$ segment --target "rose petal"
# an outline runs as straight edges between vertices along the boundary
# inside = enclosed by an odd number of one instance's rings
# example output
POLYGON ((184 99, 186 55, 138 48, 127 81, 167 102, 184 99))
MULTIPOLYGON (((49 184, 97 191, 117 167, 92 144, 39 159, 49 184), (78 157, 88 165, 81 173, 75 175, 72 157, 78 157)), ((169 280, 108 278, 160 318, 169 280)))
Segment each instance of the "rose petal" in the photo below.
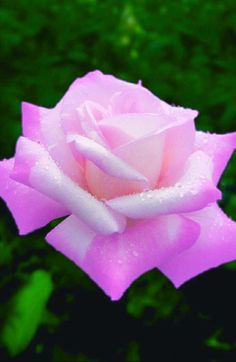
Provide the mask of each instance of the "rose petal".
POLYGON ((13 180, 9 177, 12 171, 14 164, 14 159, 0 161, 0 196, 4 199, 14 218, 20 233, 22 235, 26 234, 42 227, 51 221, 57 218, 68 215, 68 211, 62 206, 40 193, 24 185, 13 180))
POLYGON ((164 187, 173 185, 180 177, 184 170, 185 164, 188 158, 192 153, 194 149, 194 143, 196 131, 195 129, 195 125, 191 117, 188 118, 179 119, 177 122, 173 123, 164 131, 166 135, 165 146, 163 152, 163 159, 162 168, 158 185, 160 187, 164 187))
POLYGON ((114 115, 125 113, 145 113, 149 112, 158 113, 162 110, 162 102, 159 98, 154 95, 144 87, 136 84, 128 83, 128 85, 123 86, 120 90, 115 92, 112 96, 110 100, 110 105, 111 113, 114 115))
MULTIPOLYGON (((148 180, 149 188, 154 188, 157 183, 161 168, 164 142, 165 138, 165 135, 161 133, 144 138, 138 139, 134 141, 113 150, 113 154, 123 161, 142 175, 148 180)), ((136 181, 129 181, 119 180, 106 174, 100 170, 93 164, 90 162, 86 162, 86 178, 89 190, 99 198, 110 199, 117 196, 133 194, 133 193, 142 191, 144 188, 144 184, 136 181)))
POLYGON ((22 109, 23 135, 34 141, 39 142, 45 146, 52 157, 60 166, 67 175, 82 186, 84 187, 84 176, 82 168, 74 158, 72 153, 66 141, 66 139, 60 123, 60 113, 61 105, 59 102, 56 107, 52 109, 48 109, 25 102, 22 102, 22 109))
POLYGON ((94 230, 99 233, 106 234, 123 231, 125 224, 125 219, 113 212, 101 202, 96 199, 90 194, 80 187, 67 176, 62 171, 53 160, 48 153, 42 146, 22 137, 17 141, 17 149, 15 159, 15 164, 13 172, 11 176, 14 180, 25 184, 40 192, 56 201, 68 209, 73 214, 79 217, 94 230))
POLYGON ((101 106, 97 103, 89 101, 85 101, 84 103, 77 108, 81 132, 68 132, 68 127, 67 129, 67 133, 81 133, 90 138, 105 146, 107 145, 107 143, 97 123, 97 121, 101 118, 108 117, 108 111, 101 106))
POLYGON ((189 247, 195 241, 199 234, 199 227, 196 223, 181 216, 175 215, 170 216, 164 216, 129 227, 121 234, 115 234, 104 237, 97 237, 75 217, 70 217, 65 220, 50 232, 46 238, 49 243, 79 266, 99 285, 112 300, 118 300, 133 281, 145 272, 161 264, 170 257, 189 247))
POLYGON ((165 115, 161 114, 141 113, 133 113, 129 114, 122 114, 115 116, 110 117, 112 118, 107 118, 100 121, 99 126, 102 130, 106 130, 106 128, 111 128, 115 131, 121 132, 127 136, 130 140, 134 140, 134 139, 143 137, 149 134, 156 133, 160 130, 167 126, 169 122, 166 119, 165 115))
MULTIPOLYGON (((151 136, 157 134, 156 141, 156 146, 152 144, 152 157, 144 161, 146 162, 139 161, 139 157, 142 157, 142 152, 139 152, 139 142, 137 142, 137 150, 138 154, 136 157, 132 157, 141 168, 145 165, 150 168, 148 174, 138 169, 138 165, 132 166, 147 176, 150 182, 150 177, 155 179, 155 182, 151 181, 152 187, 156 187, 157 178, 157 174, 155 166, 151 167, 153 162, 156 162, 161 159, 161 170, 158 169, 158 175, 159 179, 158 183, 159 187, 172 185, 176 182, 183 172, 184 167, 187 160, 194 148, 195 132, 195 126, 192 119, 180 119, 166 126, 159 127, 157 115, 140 115, 136 119, 136 114, 132 114, 132 117, 123 115, 112 125, 107 124, 101 122, 100 126, 104 135, 107 139, 112 149, 126 149, 128 158, 130 153, 129 148, 130 148, 129 143, 131 143, 131 148, 136 148, 132 137, 135 135, 140 139, 144 138, 147 140, 151 139, 154 140, 151 136), (164 150, 162 142, 159 146, 161 135, 165 136, 164 150), (131 136, 128 130, 129 126, 131 130, 136 129, 135 133, 131 136), (144 128, 149 133, 145 136, 144 128), (142 129, 142 122, 146 125, 142 129), (128 122, 133 118, 132 122, 128 122), (153 172, 153 177, 150 176, 153 172)), ((145 140, 140 142, 144 144, 145 140)), ((157 166, 160 167, 160 161, 157 166)))
POLYGON ((111 115, 118 114, 125 112, 136 111, 136 113, 163 113, 167 106, 168 113, 170 113, 168 106, 162 101, 148 90, 142 86, 121 80, 111 75, 104 74, 98 70, 87 74, 83 77, 76 79, 65 94, 62 101, 61 116, 61 124, 66 133, 69 132, 76 132, 81 134, 80 115, 77 108, 86 103, 95 104, 104 109, 102 117, 95 117, 98 123, 104 118, 108 118, 106 112, 111 115))
MULTIPOLYGON (((163 182, 166 186, 173 185, 183 172, 184 167, 187 159, 193 150, 195 133, 194 121, 184 119, 164 127, 155 132, 155 130, 146 136, 124 144, 112 150, 114 153, 142 174, 148 179, 150 188, 154 189, 157 185, 162 186, 163 182)), ((126 183, 107 176, 91 163, 86 163, 86 177, 90 191, 99 198, 110 199, 114 197, 136 193, 143 190, 142 185, 136 182, 126 183)), ((116 139, 116 133, 114 133, 114 139, 116 139)))
POLYGON ((40 127, 40 121, 41 119, 49 110, 45 108, 31 104, 27 102, 22 102, 21 107, 22 119, 22 123, 23 135, 28 138, 36 142, 42 142, 42 139, 40 127))
POLYGON ((168 187, 133 195, 115 198, 106 202, 111 208, 128 217, 136 219, 145 218, 150 218, 162 214, 180 213, 189 212, 201 209, 210 203, 215 201, 220 198, 221 194, 219 190, 214 185, 211 180, 212 177, 213 167, 211 160, 208 156, 201 151, 195 151, 189 158, 184 175, 180 178, 178 183, 173 186, 168 187))
POLYGON ((213 181, 217 184, 236 146, 236 132, 232 133, 224 134, 213 134, 197 131, 196 136, 195 149, 204 151, 208 156, 212 159, 214 167, 213 177, 213 181))
POLYGON ((153 188, 156 186, 160 173, 163 160, 163 154, 165 139, 165 133, 155 134, 129 143, 125 145, 119 147, 113 150, 114 154, 126 162, 145 176, 149 183, 149 188, 153 188))
POLYGON ((90 245, 97 234, 92 230, 84 223, 75 216, 71 215, 59 224, 51 231, 47 234, 46 239, 49 244, 62 253, 68 258, 74 261, 75 264, 80 265, 85 256, 90 245))
POLYGON ((114 126, 104 124, 100 124, 99 127, 102 133, 105 138, 107 143, 111 149, 113 149, 120 146, 130 142, 133 140, 131 136, 126 133, 122 130, 114 126))
POLYGON ((76 108, 85 101, 89 100, 98 103, 106 108, 109 100, 115 93, 126 92, 130 91, 130 96, 136 95, 132 98, 138 98, 138 107, 143 107, 142 109, 138 108, 138 112, 146 112, 144 111, 155 112, 163 103, 159 98, 155 96, 148 90, 145 87, 116 78, 112 75, 104 74, 100 71, 96 70, 88 73, 83 77, 76 79, 70 87, 64 98, 63 110, 71 110, 75 107, 76 108))
POLYGON ((102 170, 109 175, 122 179, 140 181, 147 186, 148 182, 146 178, 128 164, 104 147, 98 143, 88 138, 79 135, 73 134, 69 134, 67 138, 67 142, 73 144, 77 152, 82 155, 87 159, 91 161, 98 167, 102 170))
POLYGON ((207 270, 218 266, 222 264, 236 259, 236 223, 232 220, 228 218, 218 206, 216 203, 204 209, 187 216, 199 224, 201 228, 201 233, 197 241, 188 249, 164 263, 158 268, 178 287, 188 280, 207 270))

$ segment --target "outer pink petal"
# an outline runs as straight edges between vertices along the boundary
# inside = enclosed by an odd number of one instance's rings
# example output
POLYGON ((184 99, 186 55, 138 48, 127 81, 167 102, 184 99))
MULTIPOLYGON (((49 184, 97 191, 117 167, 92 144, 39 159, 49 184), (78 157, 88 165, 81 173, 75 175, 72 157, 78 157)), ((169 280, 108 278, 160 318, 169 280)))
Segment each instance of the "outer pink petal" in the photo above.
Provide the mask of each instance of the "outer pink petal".
POLYGON ((106 234, 123 231, 125 224, 125 218, 116 214, 103 203, 99 201, 86 191, 79 187, 75 182, 65 175, 42 146, 22 137, 18 139, 14 170, 11 176, 14 180, 23 183, 51 198, 67 208, 72 213, 79 217, 93 229, 99 233, 106 234))
POLYGON ((189 247, 195 241, 199 234, 199 228, 196 223, 178 215, 164 216, 148 221, 143 222, 127 228, 123 234, 114 234, 104 237, 95 237, 95 234, 74 217, 70 217, 65 220, 49 233, 46 238, 49 243, 83 269, 105 292, 113 300, 118 300, 133 281, 143 273, 161 264, 172 256, 189 247))
POLYGON ((153 191, 149 191, 139 194, 114 198, 106 202, 111 208, 128 217, 136 219, 151 218, 161 214, 183 213, 198 210, 215 201, 220 198, 221 194, 220 192, 211 181, 213 169, 212 163, 209 157, 201 151, 195 151, 189 158, 184 175, 179 180, 174 186, 160 188, 153 191))
POLYGON ((232 220, 228 218, 218 206, 217 203, 213 205, 187 216, 199 224, 201 228, 201 233, 197 241, 190 248, 162 264, 159 268, 174 284, 177 288, 186 281, 211 268, 216 267, 222 264, 236 259, 236 223, 232 220))
POLYGON ((32 140, 40 143, 45 146, 52 157, 61 167, 67 175, 82 186, 84 186, 84 179, 83 170, 75 159, 66 141, 66 137, 61 127, 60 115, 61 103, 58 103, 56 107, 52 109, 48 109, 24 102, 22 104, 22 113, 23 135, 32 140))
POLYGON ((28 138, 34 141, 38 142, 42 142, 42 138, 40 126, 41 119, 49 110, 45 108, 31 104, 27 102, 22 102, 21 106, 22 120, 22 125, 23 135, 28 138))
POLYGON ((63 216, 68 215, 68 211, 63 207, 54 201, 34 190, 11 179, 9 176, 12 171, 14 163, 14 159, 0 161, 0 195, 4 200, 9 208, 14 218, 19 230, 20 235, 26 234, 44 226, 52 220, 63 216))
POLYGON ((213 134, 197 131, 196 136, 195 149, 197 150, 199 149, 204 151, 212 160, 214 165, 213 180, 217 184, 233 152, 236 147, 236 132, 227 134, 213 134))

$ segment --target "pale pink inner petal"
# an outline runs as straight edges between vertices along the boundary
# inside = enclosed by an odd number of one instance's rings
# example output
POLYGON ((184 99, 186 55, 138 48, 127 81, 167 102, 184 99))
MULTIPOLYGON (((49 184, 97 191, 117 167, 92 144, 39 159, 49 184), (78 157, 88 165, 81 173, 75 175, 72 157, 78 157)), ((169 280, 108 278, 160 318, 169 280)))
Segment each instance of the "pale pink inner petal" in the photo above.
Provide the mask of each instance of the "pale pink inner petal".
POLYGON ((78 122, 80 123, 81 129, 84 135, 92 139, 105 146, 107 145, 107 143, 97 123, 98 120, 109 116, 108 111, 97 103, 89 101, 85 101, 85 102, 77 108, 78 114, 78 122))
MULTIPOLYGON (((107 124, 100 123, 100 127, 104 135, 109 142, 111 148, 115 150, 124 150, 125 155, 124 159, 128 162, 129 158, 137 162, 131 165, 137 169, 151 181, 151 188, 157 187, 164 187, 174 185, 183 172, 187 159, 193 151, 195 135, 195 127, 192 119, 181 119, 168 125, 159 128, 157 115, 148 115, 150 122, 149 126, 145 126, 149 136, 145 135, 141 137, 142 132, 145 134, 143 127, 136 127, 143 130, 139 135, 140 137, 140 142, 134 143, 131 134, 125 133, 124 129, 118 128, 120 124, 114 122, 114 126, 107 124), (150 143, 150 147, 145 147, 143 149, 140 145, 150 143), (160 135, 165 135, 164 146, 163 139, 160 135), (141 147, 141 152, 137 149, 141 147), (161 171, 159 168, 161 164, 161 171), (126 159, 126 154, 128 158, 126 159)), ((135 184, 135 188, 129 187, 126 189, 131 193, 138 190, 135 184)), ((96 182, 100 185, 99 178, 102 183, 102 175, 96 177, 96 182)), ((127 127, 125 115, 122 115, 125 127, 127 127)), ((144 119, 141 114, 139 120, 141 126, 144 119)), ((112 193, 113 197, 123 194, 120 190, 118 194, 112 193)), ((135 128, 135 114, 132 115, 134 121, 133 128, 135 128)), ((94 178, 95 170, 90 171, 94 178)), ((130 119, 128 114, 127 121, 130 119)), ((111 195, 110 190, 107 194, 111 195)), ((107 196, 104 198, 111 198, 107 196)), ((164 124, 160 122, 160 125, 164 124)))
POLYGON ((125 145, 119 147, 113 150, 114 154, 125 161, 142 174, 146 177, 149 183, 149 188, 155 188, 159 177, 163 160, 163 154, 165 139, 165 133, 159 133, 161 134, 156 134, 136 140, 125 145))
MULTIPOLYGON (((114 149, 113 150, 114 155, 118 157, 146 178, 148 181, 149 188, 154 188, 157 182, 161 168, 163 155, 163 149, 165 137, 164 133, 154 135, 144 138, 138 139, 132 142, 114 149)), ((89 190, 100 199, 110 199, 118 196, 132 194, 144 190, 144 184, 136 181, 130 181, 118 180, 118 179, 106 174, 91 162, 87 162, 85 167, 86 173, 86 178, 89 190)))
MULTIPOLYGON (((174 185, 183 172, 185 165, 187 159, 192 152, 195 132, 193 120, 181 120, 170 125, 165 126, 156 131, 155 126, 155 117, 150 117, 154 120, 153 129, 149 128, 150 133, 145 136, 124 144, 113 149, 113 153, 123 160, 138 171, 148 179, 150 189, 154 189, 158 187, 174 185), (174 137, 175 133, 178 137, 174 137)), ((143 190, 140 184, 136 183, 125 183, 110 177, 99 170, 96 166, 89 162, 87 162, 85 167, 87 180, 89 189, 93 194, 102 199, 109 199, 124 195, 134 194, 143 190)), ((115 126, 110 135, 114 134, 114 139, 116 139, 115 126)), ((142 117, 139 122, 142 123, 142 117)))
MULTIPOLYGON (((79 124, 79 117, 78 108, 87 102, 99 104, 100 108, 107 109, 111 96, 116 92, 128 87, 132 88, 137 87, 136 85, 126 82, 120 80, 112 76, 103 74, 99 71, 97 71, 88 73, 86 76, 76 79, 70 87, 64 96, 62 101, 61 118, 61 124, 63 129, 67 132, 77 132, 83 134, 83 130, 81 133, 81 127, 79 124)), ((93 110, 91 114, 94 114, 93 110)))
POLYGON ((110 105, 111 113, 114 115, 125 113, 150 113, 148 112, 159 113, 162 109, 162 102, 155 96, 149 91, 145 88, 139 85, 134 85, 133 83, 133 87, 128 87, 121 91, 115 92, 112 96, 110 101, 110 105))
POLYGON ((142 137, 151 133, 157 132, 164 127, 168 125, 168 120, 167 122, 166 117, 160 114, 150 113, 133 113, 129 114, 122 114, 101 120, 99 124, 100 127, 109 126, 107 127, 112 127, 125 134, 131 138, 129 139, 134 139, 142 137))
POLYGON ((114 234, 104 237, 98 237, 75 217, 70 217, 65 220, 49 233, 46 238, 49 243, 83 269, 105 292, 113 300, 118 300, 133 281, 143 273, 161 264, 172 256, 190 247, 199 235, 199 228, 196 223, 183 217, 176 215, 171 216, 164 216, 148 221, 142 222, 132 227, 128 227, 122 234, 114 234))
POLYGON ((68 215, 69 212, 61 205, 42 194, 22 184, 11 179, 10 177, 14 164, 14 159, 0 161, 0 195, 6 203, 14 218, 20 233, 22 235, 26 234, 42 227, 51 221, 57 218, 68 215))
MULTIPOLYGON (((94 71, 89 73, 85 76, 76 80, 71 86, 65 96, 69 98, 69 97, 73 97, 73 99, 78 99, 77 104, 89 100, 96 102, 100 104, 104 107, 107 107, 108 101, 114 94, 124 92, 128 92, 130 97, 137 99, 137 107, 139 112, 143 112, 147 111, 156 112, 157 110, 163 102, 157 97, 152 94, 149 90, 142 86, 119 79, 111 75, 105 74, 99 71, 94 71)), ((113 103, 116 104, 116 101, 113 103)))
MULTIPOLYGON (((62 128, 66 133, 71 132, 76 132, 80 134, 83 134, 79 120, 78 108, 82 107, 83 108, 86 103, 88 105, 86 113, 89 115, 89 121, 91 124, 91 117, 94 117, 98 123, 105 118, 110 118, 109 114, 113 116, 119 114, 126 112, 134 112, 134 109, 138 113, 158 113, 163 110, 163 106, 164 102, 159 99, 145 88, 139 85, 120 80, 110 75, 104 75, 99 71, 95 71, 89 73, 85 76, 74 81, 62 99, 61 117, 61 122, 62 128)), ((83 110, 83 118, 85 114, 83 110)))
POLYGON ((14 170, 11 176, 14 180, 24 183, 29 186, 58 202, 68 209, 72 213, 80 218, 94 230, 99 233, 106 234, 123 231, 125 224, 125 218, 113 212, 103 203, 98 200, 80 187, 72 180, 67 176, 61 170, 42 146, 22 137, 18 139, 14 170))
POLYGON ((174 185, 181 176, 184 170, 185 164, 189 156, 190 156, 194 149, 195 132, 196 132, 194 123, 192 120, 182 121, 180 120, 168 128, 166 132, 166 138, 165 145, 163 153, 163 161, 161 173, 160 178, 158 183, 158 187, 165 187, 169 186, 174 185))
POLYGON ((148 182, 146 178, 141 174, 120 158, 116 156, 111 152, 107 149, 98 143, 93 141, 88 138, 79 135, 73 134, 69 134, 67 138, 68 143, 72 144, 77 152, 82 155, 87 159, 91 161, 98 167, 102 170, 109 175, 122 179, 138 181, 142 182, 144 186, 148 187, 148 182))
POLYGON ((216 184, 217 184, 233 152, 236 147, 236 132, 231 133, 227 134, 212 134, 199 131, 196 132, 196 136, 195 149, 204 151, 212 160, 214 166, 213 179, 216 184))
POLYGON ((199 112, 196 110, 195 110, 188 108, 184 108, 180 106, 171 105, 167 103, 162 101, 162 110, 164 113, 165 114, 171 118, 173 118, 177 121, 188 121, 193 120, 197 117, 199 112))
POLYGON ((159 268, 174 284, 177 288, 178 287, 188 280, 207 270, 218 266, 224 263, 236 260, 236 223, 232 220, 228 218, 218 206, 216 203, 206 208, 198 211, 187 216, 199 224, 201 228, 201 232, 199 238, 191 247, 163 263, 159 268))
POLYGON ((212 181, 213 166, 211 160, 206 154, 201 151, 197 151, 190 156, 183 175, 174 186, 166 187, 137 194, 128 196, 123 196, 112 199, 106 202, 111 208, 128 217, 136 219, 145 218, 151 218, 161 214, 165 214, 189 212, 198 210, 215 201, 221 197, 221 193, 215 186, 212 181))
POLYGON ((102 133, 105 138, 107 143, 111 149, 115 148, 130 142, 133 140, 133 137, 126 133, 118 127, 107 124, 100 124, 99 127, 102 133))

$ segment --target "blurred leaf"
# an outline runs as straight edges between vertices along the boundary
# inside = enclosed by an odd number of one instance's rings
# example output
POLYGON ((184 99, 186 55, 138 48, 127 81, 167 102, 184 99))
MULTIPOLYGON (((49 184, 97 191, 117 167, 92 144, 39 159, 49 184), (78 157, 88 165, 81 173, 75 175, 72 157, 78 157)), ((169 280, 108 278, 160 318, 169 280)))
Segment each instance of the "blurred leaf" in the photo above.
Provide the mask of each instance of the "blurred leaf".
POLYGON ((128 347, 128 350, 126 356, 126 362, 140 362, 141 360, 140 358, 139 347, 138 343, 134 341, 131 341, 128 347))
POLYGON ((206 346, 207 346, 214 349, 220 350, 229 351, 235 348, 236 348, 236 343, 230 343, 220 340, 221 332, 221 330, 217 329, 205 342, 206 346))
POLYGON ((43 270, 36 270, 31 275, 26 285, 23 286, 12 302, 12 306, 9 313, 10 315, 2 332, 2 341, 9 351, 10 355, 15 356, 22 352, 28 345, 31 341, 40 325, 45 307, 53 289, 52 281, 49 273, 43 270))
POLYGON ((76 355, 67 353, 60 348, 61 347, 56 346, 54 350, 53 358, 53 362, 55 361, 56 362, 96 362, 96 359, 92 359, 89 357, 81 353, 76 355))
MULTIPOLYGON (((156 321, 160 319, 165 319, 172 316, 174 312, 180 304, 182 297, 182 293, 178 290, 174 289, 167 279, 162 275, 155 270, 153 270, 140 277, 131 287, 128 292, 127 297, 127 310, 129 314, 136 318, 143 318, 146 323, 152 324, 156 321)), ((184 310, 185 305, 182 303, 179 312, 181 312, 184 310)), ((176 317, 179 315, 176 313, 176 317)))
POLYGON ((229 263, 228 263, 224 265, 225 268, 230 270, 234 270, 232 271, 236 270, 236 261, 234 261, 229 263))

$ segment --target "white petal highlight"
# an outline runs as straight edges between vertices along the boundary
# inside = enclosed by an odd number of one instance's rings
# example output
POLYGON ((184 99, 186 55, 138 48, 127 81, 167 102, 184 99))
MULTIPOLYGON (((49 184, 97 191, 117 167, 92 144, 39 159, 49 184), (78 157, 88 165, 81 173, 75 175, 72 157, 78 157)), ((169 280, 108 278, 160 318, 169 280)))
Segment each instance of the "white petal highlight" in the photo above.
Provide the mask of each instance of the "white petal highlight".
POLYGON ((145 218, 151 218, 162 214, 183 213, 198 210, 219 199, 221 195, 220 191, 216 188, 212 181, 212 177, 213 167, 211 159, 207 155, 201 151, 197 151, 189 157, 186 169, 183 175, 174 186, 166 187, 137 194, 115 198, 105 202, 111 207, 111 208, 128 217, 136 219, 145 218))
POLYGON ((110 209, 103 203, 84 190, 66 175, 63 172, 50 156, 44 147, 28 139, 22 137, 18 140, 13 173, 11 177, 15 180, 23 183, 42 193, 67 208, 73 214, 77 216, 88 225, 96 232, 102 234, 109 234, 123 231, 126 223, 125 218, 110 209))

